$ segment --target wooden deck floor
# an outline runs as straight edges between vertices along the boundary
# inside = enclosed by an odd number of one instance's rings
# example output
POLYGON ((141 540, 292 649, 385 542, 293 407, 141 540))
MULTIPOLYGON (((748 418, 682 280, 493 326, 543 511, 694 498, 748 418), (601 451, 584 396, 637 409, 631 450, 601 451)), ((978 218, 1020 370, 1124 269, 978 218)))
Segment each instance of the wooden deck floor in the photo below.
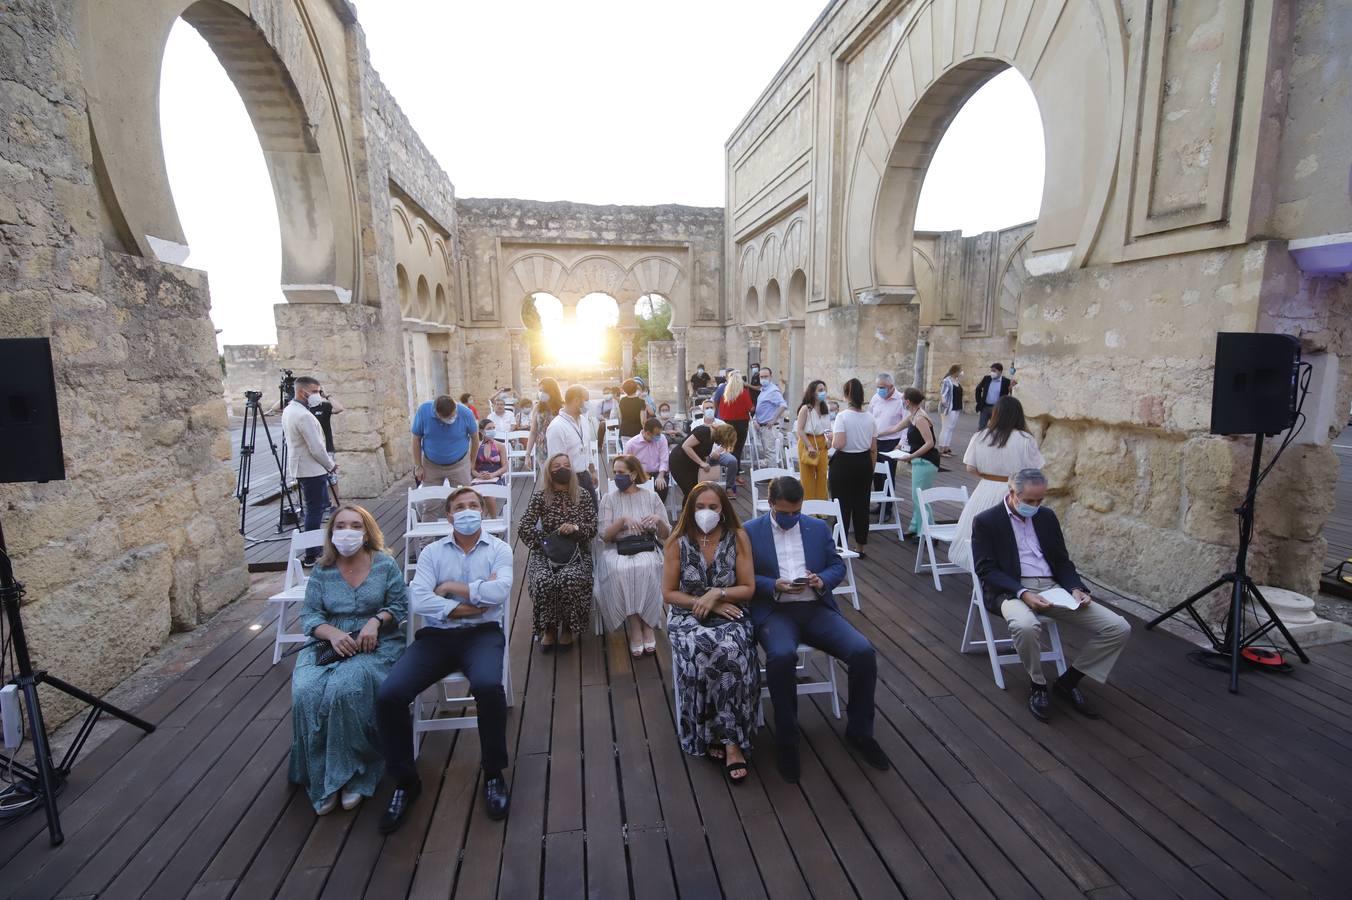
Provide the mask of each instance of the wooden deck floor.
MULTIPOLYGON (((546 656, 531 648, 529 598, 518 578, 510 648, 517 696, 509 718, 513 807, 507 822, 489 822, 480 807, 477 736, 471 731, 431 736, 419 760, 425 791, 406 827, 387 839, 374 830, 389 788, 355 811, 316 819, 304 796, 286 782, 290 734, 288 664, 272 666, 268 613, 233 635, 140 710, 160 727, 148 737, 123 727, 79 764, 61 800, 67 842, 52 850, 38 815, 0 829, 0 897, 365 897, 550 898, 1037 897, 1152 898, 1347 897, 1352 870, 1352 646, 1319 647, 1293 677, 1246 675, 1239 697, 1227 694, 1224 676, 1191 665, 1184 641, 1138 627, 1108 687, 1092 689, 1106 717, 1094 723, 1061 711, 1050 725, 1039 724, 1025 711, 1025 677, 1008 668, 1009 691, 995 688, 986 659, 956 652, 968 600, 965 578, 949 577, 942 593, 912 571, 914 549, 875 535, 867 561, 856 564, 864 609, 844 612, 879 648, 877 736, 896 765, 888 774, 868 769, 848 751, 825 697, 802 700, 803 780, 786 786, 775 772, 773 727, 761 730, 748 783, 733 789, 711 763, 682 755, 673 734, 669 654, 631 662, 621 636, 586 637, 574 652, 546 656)), ((1081 636, 1065 629, 1072 649, 1081 636)))

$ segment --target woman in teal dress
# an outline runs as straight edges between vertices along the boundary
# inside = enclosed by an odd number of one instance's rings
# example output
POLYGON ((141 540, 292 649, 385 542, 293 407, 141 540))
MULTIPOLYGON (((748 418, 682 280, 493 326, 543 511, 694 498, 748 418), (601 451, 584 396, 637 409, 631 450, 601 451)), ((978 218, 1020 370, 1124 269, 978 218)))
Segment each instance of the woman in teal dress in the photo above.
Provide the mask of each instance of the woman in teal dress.
POLYGON ((358 506, 340 506, 330 520, 322 556, 309 581, 300 620, 304 633, 319 641, 331 641, 343 658, 324 667, 316 664, 319 647, 308 647, 299 654, 292 677, 293 737, 288 780, 304 787, 318 815, 330 813, 340 801, 349 810, 373 793, 385 770, 375 722, 375 700, 378 688, 405 647, 405 636, 400 626, 408 613, 405 584, 399 564, 385 550, 381 531, 369 512, 358 506), (348 632, 360 632, 355 639, 348 632))

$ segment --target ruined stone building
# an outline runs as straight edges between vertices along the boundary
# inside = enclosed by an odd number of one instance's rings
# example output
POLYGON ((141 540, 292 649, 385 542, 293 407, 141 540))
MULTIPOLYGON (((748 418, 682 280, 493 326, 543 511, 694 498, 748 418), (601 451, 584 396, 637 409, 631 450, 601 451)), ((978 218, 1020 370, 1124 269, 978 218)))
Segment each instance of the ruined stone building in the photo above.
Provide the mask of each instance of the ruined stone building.
POLYGON ((409 471, 409 406, 438 392, 532 386, 521 305, 538 290, 571 304, 598 290, 616 299, 622 340, 633 334, 636 299, 655 293, 671 303, 673 343, 665 371, 682 381, 696 361, 712 366, 767 362, 788 376, 790 395, 810 376, 833 383, 887 369, 932 389, 952 361, 977 372, 993 359, 1018 363, 1020 396, 1036 423, 1076 559, 1103 580, 1158 606, 1233 556, 1234 515, 1247 471, 1247 442, 1208 435, 1214 335, 1221 329, 1295 334, 1315 371, 1304 432, 1265 488, 1253 568, 1260 581, 1314 591, 1337 464, 1329 443, 1352 399, 1352 197, 1352 6, 1308 0, 832 0, 726 142, 726 208, 619 207, 460 198, 371 67, 355 10, 347 0, 16 0, 0 7, 0 335, 52 338, 68 477, 61 483, 0 486, 0 517, 32 602, 25 611, 39 660, 93 690, 110 688, 173 629, 191 628, 247 586, 226 437, 226 411, 204 273, 180 266, 188 253, 165 173, 157 112, 159 65, 170 26, 180 15, 204 36, 241 93, 268 163, 281 226, 282 266, 276 349, 236 353, 233 363, 313 373, 340 388, 346 408, 339 450, 346 496, 375 497, 409 471), (914 232, 914 213, 928 162, 953 115, 984 82, 1011 66, 1031 84, 1045 129, 1047 177, 1037 222, 982 236, 914 232))

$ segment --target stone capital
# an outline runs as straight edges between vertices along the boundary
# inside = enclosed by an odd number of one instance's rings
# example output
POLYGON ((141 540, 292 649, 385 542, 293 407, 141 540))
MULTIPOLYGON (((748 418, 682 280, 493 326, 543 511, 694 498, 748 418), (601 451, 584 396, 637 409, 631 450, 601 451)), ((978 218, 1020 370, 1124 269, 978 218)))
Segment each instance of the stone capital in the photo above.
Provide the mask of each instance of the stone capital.
POLYGON ((762 326, 767 333, 776 332, 780 331, 783 327, 785 323, 778 321, 773 322, 767 322, 762 326))

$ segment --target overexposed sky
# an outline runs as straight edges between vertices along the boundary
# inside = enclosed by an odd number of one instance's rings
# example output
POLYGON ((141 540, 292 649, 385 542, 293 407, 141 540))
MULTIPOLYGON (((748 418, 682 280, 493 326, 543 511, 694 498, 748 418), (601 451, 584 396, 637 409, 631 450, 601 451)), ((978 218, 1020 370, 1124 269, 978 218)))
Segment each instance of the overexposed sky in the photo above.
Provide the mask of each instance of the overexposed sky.
MULTIPOLYGON (((824 7, 824 0, 691 0, 679 5, 606 0, 566 3, 525 0, 506 3, 358 0, 359 15, 375 67, 461 196, 495 196, 594 203, 720 205, 724 203, 724 142, 824 7)), ((171 34, 163 68, 161 118, 171 185, 192 253, 187 264, 208 270, 219 343, 270 343, 276 339, 271 306, 281 301, 276 210, 258 142, 238 95, 202 38, 180 21, 171 34)), ((1031 92, 1018 74, 1006 72, 987 85, 956 118, 931 166, 921 199, 916 228, 977 232, 1035 219, 1041 195, 1042 134, 1031 92)))

